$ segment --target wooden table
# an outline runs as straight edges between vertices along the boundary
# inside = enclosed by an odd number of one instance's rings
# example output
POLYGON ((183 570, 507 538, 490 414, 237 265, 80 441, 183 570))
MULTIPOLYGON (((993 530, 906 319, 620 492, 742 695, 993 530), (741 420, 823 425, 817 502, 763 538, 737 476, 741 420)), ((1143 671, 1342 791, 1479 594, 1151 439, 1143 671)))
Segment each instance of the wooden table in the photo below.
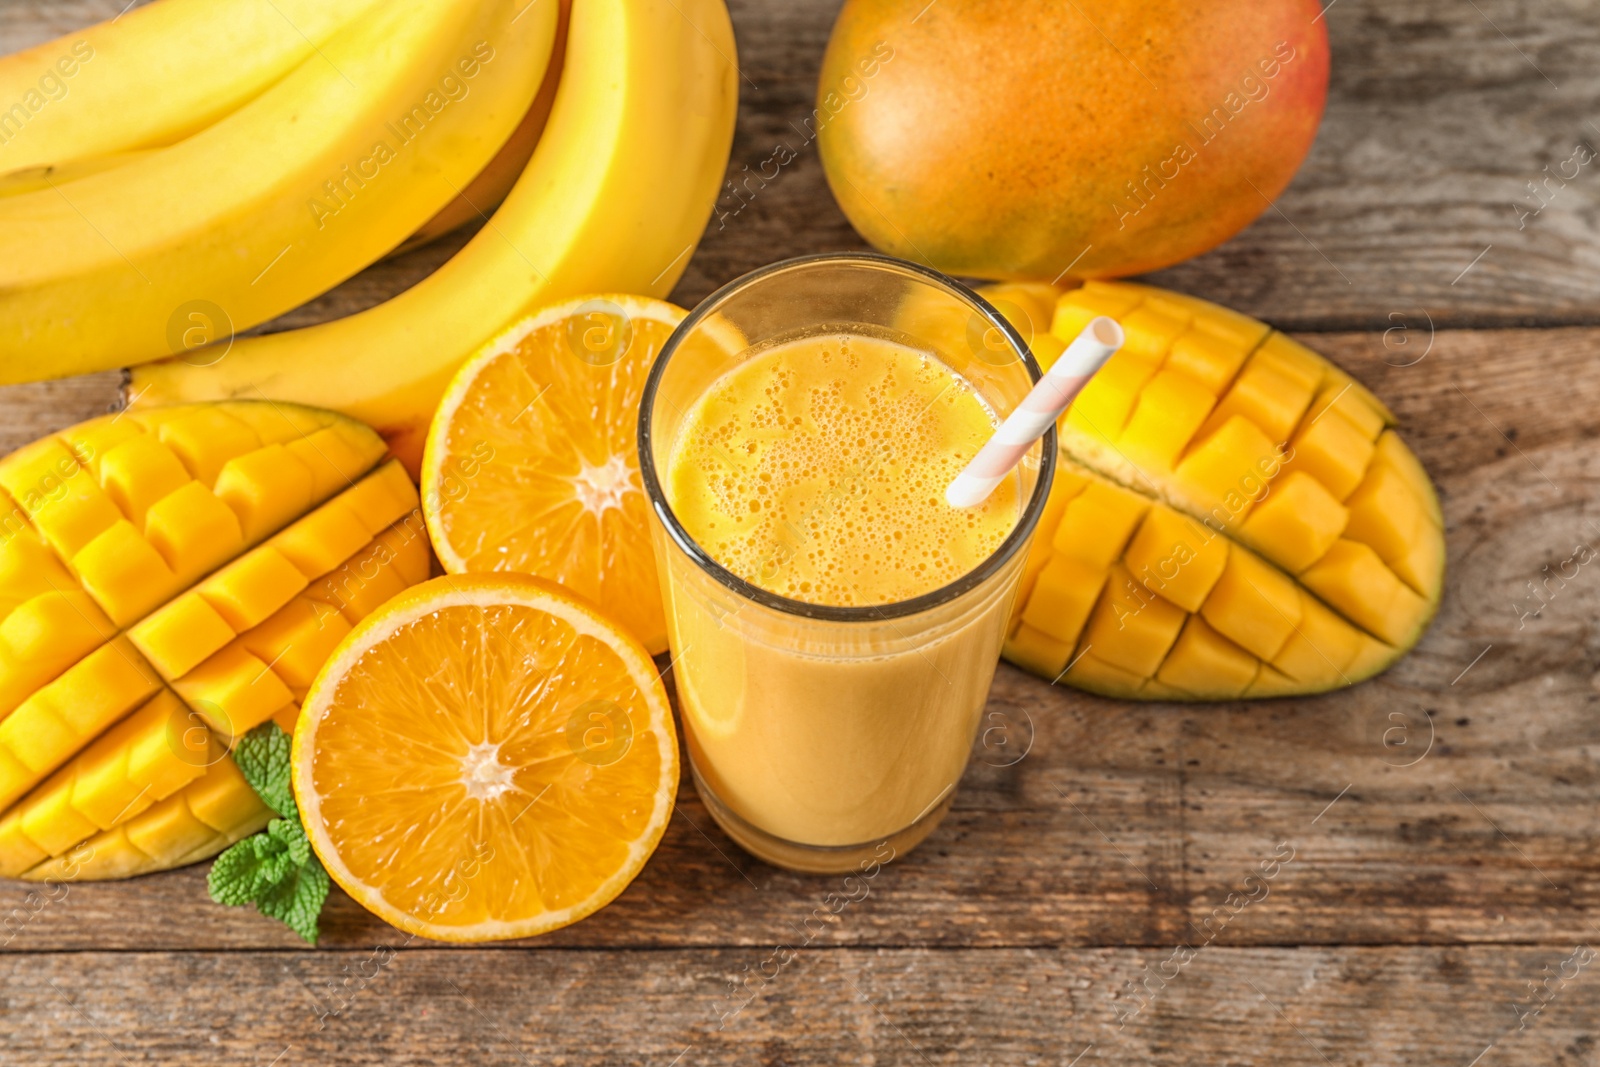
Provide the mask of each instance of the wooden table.
MULTIPOLYGON (((664 843, 641 877, 616 903, 582 924, 532 942, 467 951, 408 941, 336 892, 316 951, 261 917, 208 902, 201 868, 43 897, 0 883, 0 910, 23 915, 0 955, 0 1063, 1048 1064, 1596 1064, 1600 970, 1586 946, 1600 941, 1600 560, 1583 565, 1533 618, 1528 584, 1600 537, 1600 172, 1591 164, 1519 229, 1529 183, 1600 135, 1600 21, 1586 0, 1337 0, 1327 13, 1334 49, 1332 96, 1314 152, 1283 199, 1231 243, 1154 279, 1290 328, 1384 396, 1442 491, 1451 564, 1442 612, 1417 650, 1382 678, 1326 698, 1196 707, 1126 704, 1084 696, 1001 666, 990 701, 989 747, 979 746, 949 819, 917 853, 885 869, 836 914, 824 901, 852 892, 839 879, 799 877, 751 861, 718 832, 687 781, 664 843), (1277 858, 1266 896, 1240 908, 1246 877, 1277 858)), ((836 0, 734 0, 745 79, 733 174, 788 141, 799 156, 736 214, 727 200, 675 297, 690 305, 719 284, 778 255, 861 246, 829 197, 816 156, 799 138, 836 0)), ((115 400, 116 376, 0 390, 0 445, 8 447, 103 410, 115 400)), ((115 13, 126 0, 0 0, 0 47, 8 51, 115 13)), ((370 271, 283 322, 311 322, 376 302, 423 276, 462 242, 455 239, 370 271)))

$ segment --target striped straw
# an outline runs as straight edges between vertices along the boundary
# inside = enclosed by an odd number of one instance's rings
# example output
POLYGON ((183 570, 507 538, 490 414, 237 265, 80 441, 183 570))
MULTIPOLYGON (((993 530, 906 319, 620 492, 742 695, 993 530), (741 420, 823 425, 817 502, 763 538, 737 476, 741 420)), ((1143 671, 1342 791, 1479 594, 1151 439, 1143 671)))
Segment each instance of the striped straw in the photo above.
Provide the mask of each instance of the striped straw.
POLYGON ((1073 341, 946 490, 946 502, 957 508, 973 507, 983 502, 1070 404, 1091 377, 1124 342, 1124 331, 1115 320, 1103 316, 1093 319, 1073 341))

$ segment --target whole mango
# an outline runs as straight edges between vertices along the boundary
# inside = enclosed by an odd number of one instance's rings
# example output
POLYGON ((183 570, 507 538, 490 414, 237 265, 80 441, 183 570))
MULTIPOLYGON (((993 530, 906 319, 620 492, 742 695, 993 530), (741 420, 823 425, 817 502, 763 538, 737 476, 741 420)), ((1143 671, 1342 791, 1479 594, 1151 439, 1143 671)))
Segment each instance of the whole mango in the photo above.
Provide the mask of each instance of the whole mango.
POLYGON ((1316 0, 1138 0, 846 0, 834 28, 821 71, 814 128, 829 184, 852 225, 876 248, 959 275, 1012 280, 1116 277, 1155 270, 1207 251, 1243 229, 1288 185, 1312 143, 1325 103, 1329 65, 1326 25, 1316 0))
POLYGON ((263 827, 271 816, 228 754, 236 737, 270 718, 292 731, 300 701, 328 655, 355 623, 395 593, 428 577, 431 559, 415 487, 372 429, 337 414, 280 403, 240 401, 125 412, 90 421, 35 442, 0 460, 0 876, 60 881, 125 877, 199 861, 263 827))
MULTIPOLYGON (((1193 701, 1308 694, 1354 684, 1387 668, 1419 640, 1440 602, 1445 560, 1441 510, 1427 473, 1394 430, 1394 417, 1376 397, 1329 361, 1267 325, 1207 302, 1144 285, 1091 281, 1059 298, 1048 337, 1032 344, 1045 365, 1096 315, 1114 316, 1124 327, 1127 342, 1083 389, 1059 424, 1061 462, 1024 570, 1004 651, 1005 658, 1042 676, 1116 698, 1193 701)), ((1027 306, 994 286, 985 292, 1012 316, 1027 306)), ((1020 330, 1044 333, 1031 312, 1020 330)))

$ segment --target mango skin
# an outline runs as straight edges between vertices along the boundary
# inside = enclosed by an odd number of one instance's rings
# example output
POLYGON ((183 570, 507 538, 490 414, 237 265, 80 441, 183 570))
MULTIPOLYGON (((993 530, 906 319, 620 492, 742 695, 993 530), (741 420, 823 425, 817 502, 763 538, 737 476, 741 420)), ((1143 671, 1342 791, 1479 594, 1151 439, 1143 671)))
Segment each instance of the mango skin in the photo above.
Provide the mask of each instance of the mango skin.
POLYGON ((1164 268, 1213 248, 1247 226, 1287 187, 1314 140, 1326 99, 1329 65, 1326 23, 1315 0, 1213 0, 1205 5, 1175 0, 938 0, 846 0, 834 28, 821 70, 815 123, 824 171, 845 215, 868 242, 886 252, 963 276, 1011 280, 1120 277, 1164 268))

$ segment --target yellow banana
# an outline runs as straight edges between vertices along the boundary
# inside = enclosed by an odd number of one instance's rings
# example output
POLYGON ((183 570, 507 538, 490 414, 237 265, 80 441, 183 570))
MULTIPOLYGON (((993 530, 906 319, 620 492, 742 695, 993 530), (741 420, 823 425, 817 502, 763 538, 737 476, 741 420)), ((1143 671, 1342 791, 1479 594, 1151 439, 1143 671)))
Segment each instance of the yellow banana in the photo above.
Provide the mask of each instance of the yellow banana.
MULTIPOLYGON (((561 71, 561 59, 564 54, 566 14, 572 0, 559 0, 561 11, 550 62, 538 92, 522 120, 498 152, 475 178, 451 201, 385 258, 402 255, 485 217, 501 204, 524 170, 542 134, 552 106, 561 71)), ((0 173, 0 198, 55 186, 64 187, 84 177, 118 167, 158 152, 159 148, 145 148, 77 159, 64 163, 32 166, 9 173, 0 173)), ((66 187, 63 191, 70 198, 72 190, 66 187)))
POLYGON ((466 357, 530 305, 601 290, 664 296, 680 277, 705 227, 724 176, 738 102, 733 31, 723 0, 573 0, 565 68, 549 123, 525 173, 487 226, 433 275, 388 302, 339 321, 237 341, 226 358, 203 368, 204 355, 134 369, 129 399, 140 406, 184 398, 241 396, 291 398, 344 411, 381 429, 393 450, 416 473, 428 424, 451 375, 466 357))
POLYGON ((529 107, 550 56, 557 15, 557 0, 388 0, 338 33, 283 80, 225 119, 153 156, 57 188, 0 199, 0 383, 95 371, 187 350, 193 314, 234 330, 253 326, 320 294, 379 258, 449 202, 496 153, 529 107))
POLYGON ((397 248, 391 255, 400 255, 429 243, 461 227, 485 218, 502 203, 524 170, 542 135, 549 117, 562 72, 571 0, 560 0, 560 12, 551 61, 546 70, 544 81, 523 119, 496 155, 462 192, 397 248))
POLYGON ((154 155, 159 152, 159 148, 144 148, 100 156, 86 157, 63 163, 28 167, 0 175, 0 198, 49 189, 53 186, 64 186, 94 174, 99 174, 154 155))
POLYGON ((342 26, 372 6, 375 0, 160 0, 114 19, 0 59, 0 176, 19 169, 51 166, 175 143, 237 109, 305 60, 342 26))

